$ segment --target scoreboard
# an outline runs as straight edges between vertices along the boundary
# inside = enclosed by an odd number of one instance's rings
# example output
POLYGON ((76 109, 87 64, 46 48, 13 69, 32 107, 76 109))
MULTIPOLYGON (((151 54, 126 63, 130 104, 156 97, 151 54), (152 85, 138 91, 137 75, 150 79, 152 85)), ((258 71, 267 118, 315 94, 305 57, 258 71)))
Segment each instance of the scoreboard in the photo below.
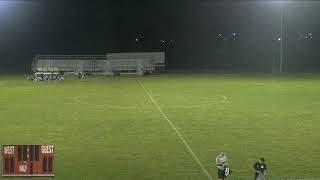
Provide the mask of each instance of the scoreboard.
POLYGON ((26 176, 30 177, 35 176, 43 176, 54 177, 54 158, 55 150, 54 145, 2 145, 2 177, 15 176, 26 176))

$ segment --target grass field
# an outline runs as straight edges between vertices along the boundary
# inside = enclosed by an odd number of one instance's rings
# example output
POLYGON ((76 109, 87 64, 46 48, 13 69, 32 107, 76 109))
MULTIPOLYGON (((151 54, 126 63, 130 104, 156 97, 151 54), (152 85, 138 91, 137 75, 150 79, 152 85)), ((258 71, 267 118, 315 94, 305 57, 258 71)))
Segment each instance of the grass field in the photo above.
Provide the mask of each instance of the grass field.
POLYGON ((216 179, 215 155, 224 150, 228 155, 233 173, 228 179, 253 179, 252 165, 259 156, 265 157, 269 170, 269 179, 320 179, 320 75, 310 74, 293 74, 278 76, 262 74, 187 74, 181 73, 142 77, 132 76, 90 78, 82 81, 68 77, 64 82, 42 82, 36 83, 24 80, 22 76, 0 76, 0 144, 54 144, 56 148, 56 164, 55 168, 57 180, 97 179, 134 180, 207 180, 208 178, 169 122, 174 125, 206 170, 216 179), (161 113, 155 103, 160 107, 161 113))

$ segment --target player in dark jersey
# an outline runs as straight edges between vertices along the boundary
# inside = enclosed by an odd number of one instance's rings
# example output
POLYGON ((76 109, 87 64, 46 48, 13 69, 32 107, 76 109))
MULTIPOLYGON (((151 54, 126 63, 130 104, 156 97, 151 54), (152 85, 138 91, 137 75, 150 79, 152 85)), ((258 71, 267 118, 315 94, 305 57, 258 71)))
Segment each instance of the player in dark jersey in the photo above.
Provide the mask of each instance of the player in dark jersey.
POLYGON ((259 159, 258 160, 253 166, 254 172, 255 170, 255 175, 254 180, 261 180, 265 179, 266 176, 267 166, 265 162, 265 160, 263 157, 259 159))

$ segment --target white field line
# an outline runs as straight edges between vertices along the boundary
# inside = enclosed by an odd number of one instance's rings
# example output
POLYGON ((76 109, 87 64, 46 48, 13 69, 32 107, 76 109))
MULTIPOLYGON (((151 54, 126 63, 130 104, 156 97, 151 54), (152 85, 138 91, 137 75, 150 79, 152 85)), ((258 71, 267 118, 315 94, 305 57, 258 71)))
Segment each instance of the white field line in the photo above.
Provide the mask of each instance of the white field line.
POLYGON ((165 113, 162 110, 158 104, 140 81, 139 79, 138 81, 140 85, 143 89, 149 98, 153 103, 161 114, 165 120, 169 123, 172 128, 176 133, 186 148, 193 158, 197 163, 208 178, 209 180, 213 180, 213 178, 211 176, 202 164, 198 157, 196 155, 188 144, 184 138, 175 126, 169 119, 165 113))
MULTIPOLYGON (((169 105, 162 108, 167 109, 165 108, 174 109, 189 109, 200 108, 205 109, 212 108, 212 106, 221 105, 221 104, 225 104, 228 102, 227 97, 223 95, 219 95, 217 100, 199 104, 181 105, 169 105)), ((121 106, 109 105, 105 105, 90 103, 86 101, 80 100, 82 98, 79 96, 75 97, 71 97, 66 99, 71 99, 75 102, 70 103, 73 104, 75 103, 78 104, 83 105, 92 106, 104 109, 141 109, 141 105, 137 104, 135 105, 121 106)), ((143 109, 149 110, 151 108, 146 108, 144 107, 143 109)), ((65 103, 68 104, 70 104, 69 103, 65 103)))

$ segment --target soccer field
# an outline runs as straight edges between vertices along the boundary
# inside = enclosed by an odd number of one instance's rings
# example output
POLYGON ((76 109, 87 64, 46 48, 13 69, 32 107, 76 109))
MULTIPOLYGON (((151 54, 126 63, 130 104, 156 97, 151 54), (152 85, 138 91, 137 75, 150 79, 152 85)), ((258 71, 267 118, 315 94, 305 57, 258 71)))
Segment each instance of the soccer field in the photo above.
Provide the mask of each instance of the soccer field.
POLYGON ((233 172, 228 179, 253 179, 252 164, 261 156, 265 157, 268 167, 269 179, 320 179, 320 74, 289 74, 285 75, 247 74, 184 74, 180 73, 144 77, 136 76, 106 77, 89 78, 81 81, 75 78, 69 78, 60 82, 35 82, 23 80, 23 76, 0 76, 0 144, 54 144, 56 148, 55 171, 57 180, 100 179, 129 180, 208 180, 207 171, 214 180, 216 176, 215 156, 222 151, 226 152, 230 160, 230 165, 233 172))

